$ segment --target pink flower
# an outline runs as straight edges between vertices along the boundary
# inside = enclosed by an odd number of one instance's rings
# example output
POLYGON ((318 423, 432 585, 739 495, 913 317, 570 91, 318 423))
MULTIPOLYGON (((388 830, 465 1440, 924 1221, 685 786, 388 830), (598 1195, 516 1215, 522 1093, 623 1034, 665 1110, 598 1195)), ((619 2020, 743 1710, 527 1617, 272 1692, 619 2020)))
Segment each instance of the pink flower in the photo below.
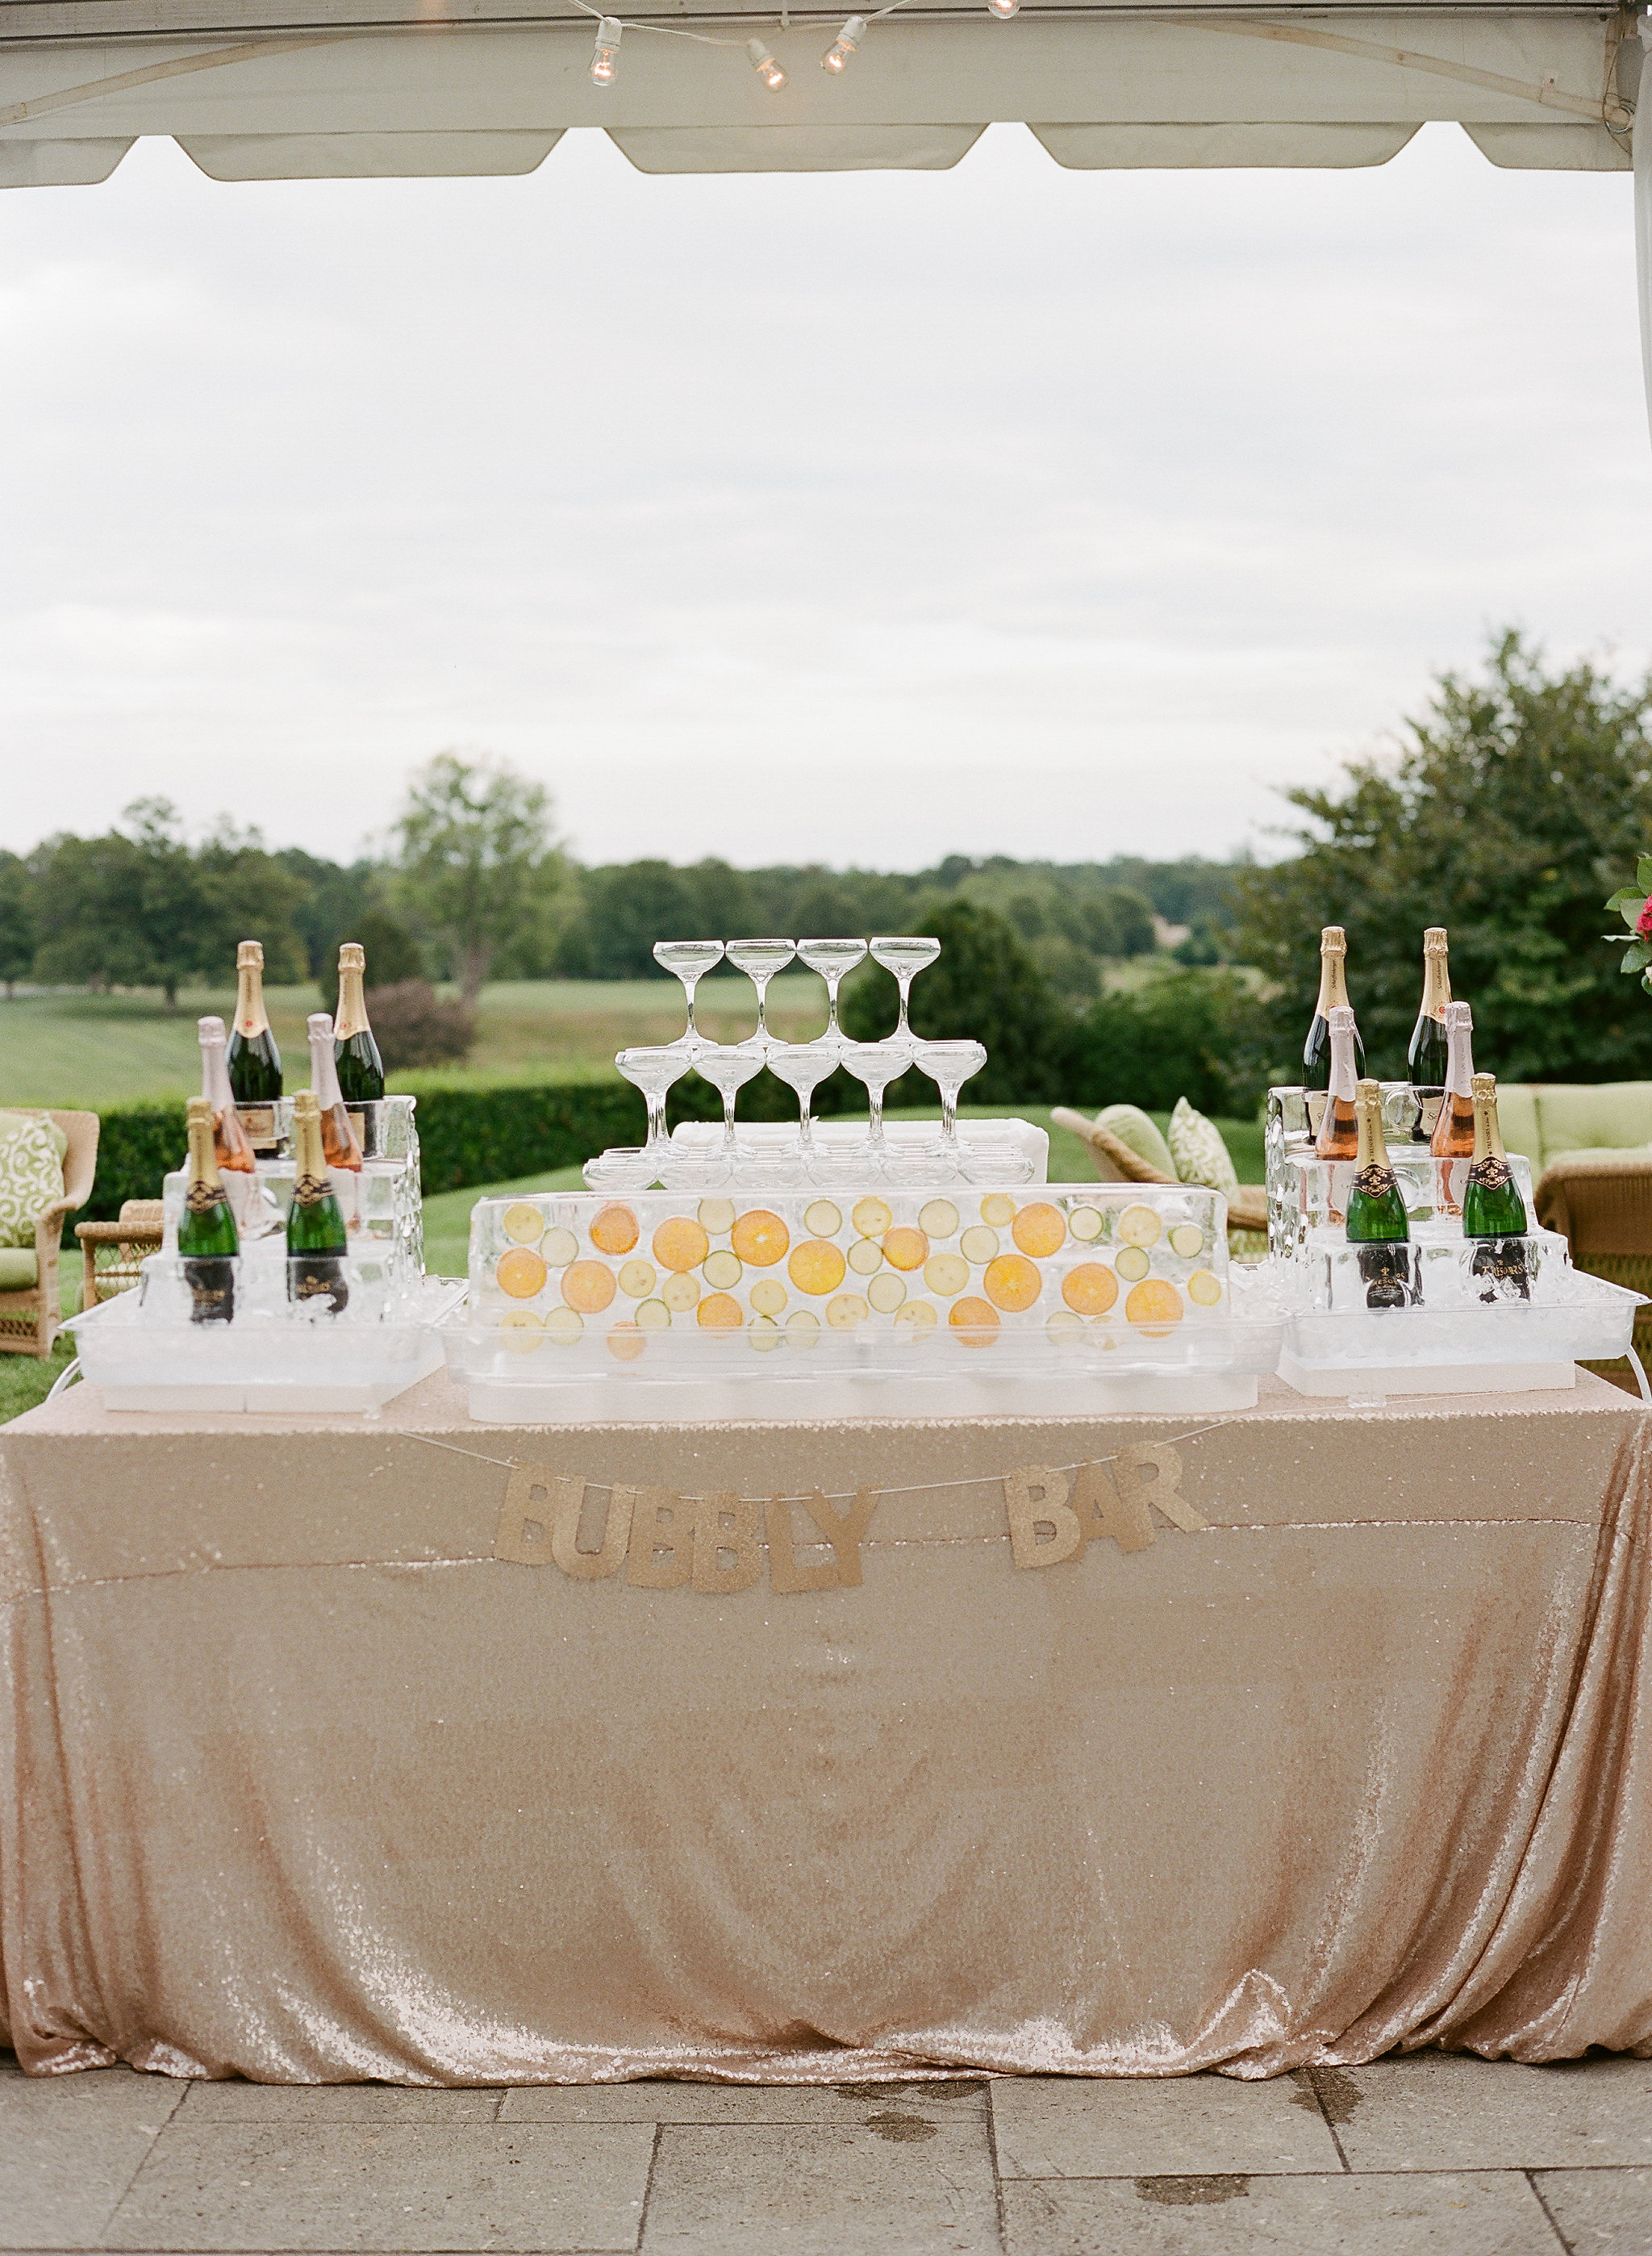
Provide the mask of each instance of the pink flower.
POLYGON ((1652 895, 1643 904, 1634 928, 1637 934, 1644 938, 1652 938, 1652 895))

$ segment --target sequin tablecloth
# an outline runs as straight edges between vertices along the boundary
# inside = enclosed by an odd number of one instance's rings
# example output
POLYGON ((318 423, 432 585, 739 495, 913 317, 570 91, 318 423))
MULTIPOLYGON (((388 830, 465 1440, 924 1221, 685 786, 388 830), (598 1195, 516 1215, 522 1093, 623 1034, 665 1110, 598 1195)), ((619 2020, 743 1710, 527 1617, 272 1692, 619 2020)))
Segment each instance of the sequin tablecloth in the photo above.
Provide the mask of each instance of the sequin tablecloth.
POLYGON ((0 1736, 0 2013, 31 2072, 107 2063, 265 2080, 588 2081, 666 2073, 786 2082, 970 2069, 1260 2076, 1433 2042, 1540 2062, 1601 2046, 1652 2051, 1652 1670, 1648 1670, 1648 1428, 1638 1404, 1586 1376, 1572 1392, 1356 1410, 1266 1389, 1256 1409, 1225 1418, 503 1430, 472 1425, 445 1377, 426 1381, 376 1420, 111 1414, 83 1387, 0 1433, 0 1588, 6 1631, 0 1736), (511 1457, 591 1481, 753 1497, 879 1488, 854 1587, 706 1594, 496 1557, 511 1457), (1154 1515, 1152 1542, 1099 1538, 1055 1567, 1015 1566, 1000 1476, 1170 1439, 1199 1531, 1154 1515))

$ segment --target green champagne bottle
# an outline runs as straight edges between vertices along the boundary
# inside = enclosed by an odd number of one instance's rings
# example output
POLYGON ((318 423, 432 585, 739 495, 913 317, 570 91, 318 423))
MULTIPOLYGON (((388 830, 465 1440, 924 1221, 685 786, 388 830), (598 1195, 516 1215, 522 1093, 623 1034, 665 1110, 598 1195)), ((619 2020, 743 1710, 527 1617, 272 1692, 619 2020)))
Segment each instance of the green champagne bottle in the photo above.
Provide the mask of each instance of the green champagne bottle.
POLYGON ((1354 1176, 1345 1223, 1347 1239, 1359 1247, 1358 1265, 1368 1307, 1376 1308, 1403 1307, 1412 1299, 1408 1220, 1402 1195, 1387 1152, 1382 1123, 1381 1084, 1374 1078, 1362 1078, 1356 1086, 1358 1148, 1354 1176))
POLYGON ((235 1025, 228 1044, 227 1062, 231 1092, 256 1155, 271 1157, 278 1149, 274 1106, 284 1092, 280 1054, 270 1026, 263 991, 264 948, 257 941, 242 941, 237 949, 237 998, 235 1025))
POLYGON ((1524 1202, 1504 1151, 1498 1117, 1495 1077, 1478 1072, 1472 1078, 1474 1135, 1474 1150, 1463 1198, 1463 1230, 1466 1239, 1477 1241, 1470 1265, 1472 1276, 1484 1282, 1480 1298, 1488 1302, 1509 1296, 1529 1300, 1529 1279, 1525 1241, 1529 1225, 1524 1202))
POLYGON ((346 1224, 332 1186, 323 1150, 320 1108, 313 1090, 299 1090, 293 1101, 292 1134, 295 1169, 293 1196, 287 1220, 288 1297, 302 1301, 326 1297, 335 1313, 341 1313, 349 1301, 342 1259, 347 1249, 346 1224))
POLYGON ((187 1183, 177 1245, 192 1297, 191 1321, 198 1322, 233 1321, 235 1310, 235 1259, 239 1251, 238 1232, 214 1154, 213 1105, 203 1096, 188 1101, 186 1112, 188 1139, 187 1183))
POLYGON ((384 1073, 381 1054, 371 1028, 364 998, 365 950, 357 943, 342 943, 340 948, 338 1003, 334 1022, 334 1059, 339 1086, 345 1103, 353 1108, 383 1099, 384 1073))

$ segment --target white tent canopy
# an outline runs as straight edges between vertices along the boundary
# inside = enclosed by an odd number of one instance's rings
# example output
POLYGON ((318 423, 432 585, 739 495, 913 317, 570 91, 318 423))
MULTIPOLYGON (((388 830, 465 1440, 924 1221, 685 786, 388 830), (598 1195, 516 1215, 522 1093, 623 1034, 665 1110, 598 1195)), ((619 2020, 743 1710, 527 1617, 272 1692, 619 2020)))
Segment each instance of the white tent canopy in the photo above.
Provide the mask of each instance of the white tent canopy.
POLYGON ((1569 4, 1473 7, 1431 0, 1393 12, 1326 0, 1309 9, 1153 9, 1028 0, 1013 19, 918 1, 877 18, 841 77, 816 67, 842 16, 723 0, 685 0, 626 21, 620 72, 610 88, 592 84, 593 16, 562 0, 0 0, 0 186, 88 183, 105 179, 139 135, 171 136, 217 180, 528 173, 572 126, 606 129, 633 163, 650 173, 946 167, 960 160, 990 121, 1023 122, 1064 166, 1363 166, 1386 162, 1425 121, 1459 121, 1492 162, 1521 167, 1625 170, 1641 51, 1628 14, 1569 4), (744 41, 756 33, 782 62, 789 82, 772 93, 751 67, 744 41))

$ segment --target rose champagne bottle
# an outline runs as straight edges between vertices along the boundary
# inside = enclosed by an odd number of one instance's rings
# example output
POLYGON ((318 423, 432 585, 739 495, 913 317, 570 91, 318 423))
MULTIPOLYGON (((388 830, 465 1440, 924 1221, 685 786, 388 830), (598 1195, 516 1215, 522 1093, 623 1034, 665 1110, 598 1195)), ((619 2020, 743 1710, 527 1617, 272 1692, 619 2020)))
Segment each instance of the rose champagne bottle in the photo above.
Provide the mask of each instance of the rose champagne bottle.
POLYGON ((1445 1012, 1452 1002, 1448 959, 1448 934, 1445 927, 1432 927, 1425 930, 1424 984, 1418 1015, 1408 1050, 1408 1075, 1419 1107, 1412 1129, 1412 1141, 1427 1146, 1431 1140, 1443 1099, 1448 1050, 1445 1012))
POLYGON ((1344 1160, 1355 1159, 1359 1148, 1356 1108, 1357 1074, 1356 1070, 1357 1037, 1353 1012, 1347 1005, 1333 1005, 1329 1016, 1329 1073, 1315 1149, 1321 1160, 1344 1160))
MULTIPOLYGON (((1324 1110, 1324 1093, 1329 1086, 1331 1078, 1330 1016, 1333 1010, 1349 1005, 1346 983, 1346 938, 1343 927, 1328 927, 1322 929, 1320 980, 1318 1000, 1303 1052, 1303 1087, 1306 1099, 1310 1132, 1318 1133, 1324 1110)), ((1358 1069, 1363 1071, 1364 1055, 1356 1028, 1354 1037, 1358 1069)))
POLYGON ((1442 1099, 1431 1142, 1431 1151, 1439 1165, 1439 1204, 1442 1211, 1452 1216, 1460 1213, 1461 1195, 1474 1145, 1474 1122, 1473 1096, 1473 1015, 1470 1005, 1456 1001, 1446 1007, 1447 1060, 1442 1099))
POLYGON ((221 1018, 211 1014, 198 1019, 198 1038, 202 1057, 202 1094, 212 1110, 215 1157, 220 1169, 256 1175, 256 1162, 251 1146, 237 1111, 228 1074, 226 1054, 226 1032, 221 1018))
POLYGON ((362 1150, 341 1092, 334 1061, 334 1027, 331 1015, 321 1012, 309 1016, 307 1028, 312 1066, 312 1088, 317 1098, 324 1153, 329 1167, 359 1173, 362 1165, 362 1150))

